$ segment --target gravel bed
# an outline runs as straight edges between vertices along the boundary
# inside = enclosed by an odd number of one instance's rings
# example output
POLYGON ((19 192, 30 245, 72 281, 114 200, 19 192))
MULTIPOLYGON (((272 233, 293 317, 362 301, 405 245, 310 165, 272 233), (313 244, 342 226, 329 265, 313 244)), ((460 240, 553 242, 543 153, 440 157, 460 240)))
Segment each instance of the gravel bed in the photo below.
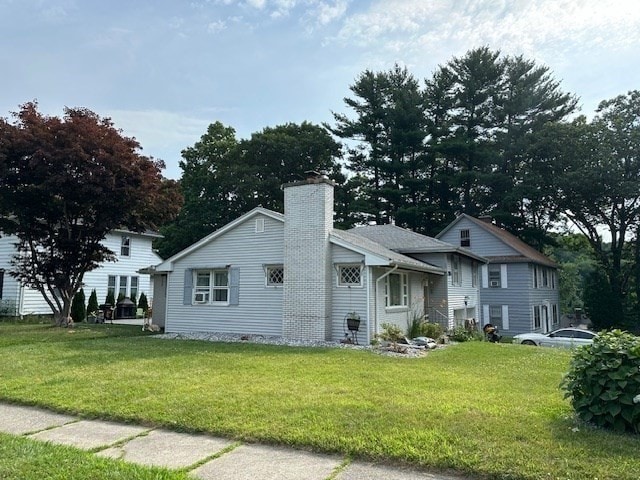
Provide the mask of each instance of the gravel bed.
POLYGON ((229 343, 250 343, 283 346, 316 348, 320 347, 325 348, 344 348, 358 350, 365 350, 384 355, 411 358, 423 356, 426 352, 421 349, 411 348, 405 353, 400 353, 387 350, 376 346, 366 345, 357 345, 332 341, 319 341, 289 340, 277 336, 228 334, 222 333, 192 332, 194 333, 169 333, 154 335, 150 338, 172 340, 170 339, 189 340, 194 340, 229 343))

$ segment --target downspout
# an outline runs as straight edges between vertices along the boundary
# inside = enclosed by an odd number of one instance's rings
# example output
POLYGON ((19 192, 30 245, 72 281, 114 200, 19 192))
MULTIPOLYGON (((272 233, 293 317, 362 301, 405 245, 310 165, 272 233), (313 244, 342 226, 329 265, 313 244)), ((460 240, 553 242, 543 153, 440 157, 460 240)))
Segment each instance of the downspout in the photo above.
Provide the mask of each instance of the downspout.
POLYGON ((18 308, 17 315, 19 315, 21 319, 23 318, 24 300, 24 287, 22 283, 18 282, 18 308))
POLYGON ((374 333, 377 334, 378 330, 378 301, 377 303, 378 297, 377 295, 378 291, 378 282, 379 282, 397 270, 399 267, 396 263, 392 269, 386 272, 375 281, 374 296, 374 333))

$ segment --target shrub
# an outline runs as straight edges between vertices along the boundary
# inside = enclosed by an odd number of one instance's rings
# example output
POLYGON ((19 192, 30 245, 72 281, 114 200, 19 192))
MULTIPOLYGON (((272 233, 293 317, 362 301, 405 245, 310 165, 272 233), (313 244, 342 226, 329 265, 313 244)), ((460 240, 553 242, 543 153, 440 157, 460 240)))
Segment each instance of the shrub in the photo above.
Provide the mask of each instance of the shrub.
POLYGON ((106 297, 105 304, 110 304, 111 306, 115 306, 116 303, 115 300, 114 292, 111 290, 109 290, 106 297))
POLYGON ((17 314, 17 310, 15 301, 4 299, 5 300, 0 299, 0 316, 13 316, 17 314))
POLYGON ((72 318, 74 323, 78 323, 82 322, 86 318, 86 314, 85 297, 84 291, 82 288, 73 296, 70 314, 72 318))
POLYGON ((148 301, 146 295, 142 292, 138 301, 138 303, 137 307, 143 310, 145 317, 148 313, 149 305, 148 306, 148 301))
POLYGON ((93 289, 88 300, 87 311, 88 314, 92 314, 97 312, 99 308, 97 297, 97 294, 95 289, 93 289))
POLYGON ((456 326, 450 331, 448 335, 451 340, 459 342, 463 342, 472 340, 476 339, 473 330, 469 330, 462 326, 456 326))
POLYGON ((569 371, 561 385, 566 392, 564 398, 569 398, 574 409, 581 419, 601 427, 613 429, 620 432, 625 431, 640 433, 640 338, 619 330, 599 334, 592 344, 582 347, 576 350, 572 358, 569 371))
POLYGON ((420 332, 419 336, 423 336, 431 338, 436 339, 436 340, 442 337, 444 333, 444 330, 442 326, 436 323, 423 322, 421 326, 420 332))
POLYGON ((395 343, 402 341, 405 337, 405 335, 401 328, 396 325, 388 323, 382 323, 382 332, 378 335, 379 339, 390 342, 395 343))

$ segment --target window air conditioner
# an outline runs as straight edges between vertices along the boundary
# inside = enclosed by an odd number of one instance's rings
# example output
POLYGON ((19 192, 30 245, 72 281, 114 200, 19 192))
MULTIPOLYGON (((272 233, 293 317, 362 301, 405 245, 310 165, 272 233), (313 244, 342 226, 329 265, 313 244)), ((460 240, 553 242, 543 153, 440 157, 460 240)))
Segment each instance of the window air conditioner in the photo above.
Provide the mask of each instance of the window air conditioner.
POLYGON ((204 303, 205 301, 205 294, 203 293, 196 293, 194 299, 195 302, 198 303, 204 303))
POLYGON ((499 281, 493 280, 490 283, 490 287, 499 287, 499 281))

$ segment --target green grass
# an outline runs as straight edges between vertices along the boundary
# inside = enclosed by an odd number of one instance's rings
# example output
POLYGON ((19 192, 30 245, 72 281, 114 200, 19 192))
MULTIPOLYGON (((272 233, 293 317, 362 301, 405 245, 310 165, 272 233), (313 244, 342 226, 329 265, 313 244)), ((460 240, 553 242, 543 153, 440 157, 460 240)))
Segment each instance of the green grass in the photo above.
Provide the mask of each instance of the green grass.
POLYGON ((571 358, 569 351, 480 342, 471 342, 448 347, 418 359, 390 358, 363 351, 336 349, 314 349, 153 339, 135 327, 103 325, 81 326, 71 330, 38 325, 0 325, 0 399, 84 415, 167 427, 177 430, 206 432, 239 440, 273 443, 411 465, 438 471, 451 470, 476 476, 507 479, 637 479, 640 468, 640 437, 602 432, 577 423, 558 386, 571 358))
POLYGON ((26 480, 30 479, 67 480, 184 480, 190 478, 183 472, 157 468, 144 467, 123 462, 99 457, 74 448, 35 441, 20 437, 12 436, 0 433, 0 477, 4 480, 26 480))

